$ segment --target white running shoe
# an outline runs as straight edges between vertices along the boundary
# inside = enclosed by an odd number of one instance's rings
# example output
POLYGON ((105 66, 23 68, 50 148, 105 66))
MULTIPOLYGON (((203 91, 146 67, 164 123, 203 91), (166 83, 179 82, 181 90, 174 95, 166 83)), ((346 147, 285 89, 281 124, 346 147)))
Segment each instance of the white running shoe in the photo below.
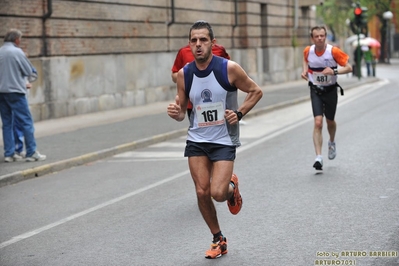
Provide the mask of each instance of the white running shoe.
POLYGON ((4 159, 5 162, 12 162, 19 161, 23 160, 23 157, 16 153, 12 156, 6 157, 4 159))
POLYGON ((315 162, 313 166, 316 170, 322 170, 323 164, 323 160, 319 155, 317 158, 316 156, 315 162))
POLYGON ((37 151, 35 151, 35 153, 29 157, 26 157, 26 161, 29 162, 42 161, 46 160, 46 155, 43 155, 41 154, 37 151))
POLYGON ((329 140, 328 145, 328 157, 331 161, 332 160, 336 157, 336 146, 335 142, 330 142, 329 140))

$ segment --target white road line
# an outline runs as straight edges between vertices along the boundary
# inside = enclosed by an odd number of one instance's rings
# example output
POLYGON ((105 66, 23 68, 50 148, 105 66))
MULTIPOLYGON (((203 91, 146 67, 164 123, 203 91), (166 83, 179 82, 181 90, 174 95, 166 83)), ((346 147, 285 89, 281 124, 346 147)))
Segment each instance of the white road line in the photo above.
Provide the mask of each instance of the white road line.
MULTIPOLYGON (((165 147, 184 148, 186 145, 185 141, 177 142, 162 142, 155 144, 154 144, 149 147, 154 148, 161 148, 165 147)), ((186 138, 185 136, 184 139, 186 138)))
POLYGON ((112 163, 122 163, 139 162, 149 162, 166 161, 182 161, 182 160, 186 161, 188 159, 182 155, 180 158, 168 158, 150 159, 128 159, 112 160, 108 160, 105 162, 112 163))
MULTIPOLYGON (((187 170, 170 177, 144 187, 108 201, 65 218, 45 226, 14 237, 7 241, 0 243, 0 249, 43 232, 88 214, 126 199, 164 184, 190 174, 189 170, 187 170)), ((245 146, 237 149, 237 153, 245 151, 266 141, 286 132, 307 122, 313 120, 313 116, 308 118, 304 119, 290 125, 282 128, 256 141, 249 143, 245 146)), ((344 105, 360 97, 365 94, 369 93, 388 83, 388 81, 386 80, 380 82, 362 86, 358 88, 351 90, 349 94, 354 94, 353 98, 347 98, 338 105, 344 105), (355 90, 359 90, 360 92, 356 94, 355 90)))
POLYGON ((179 158, 183 157, 184 153, 182 150, 175 152, 161 152, 155 151, 151 152, 145 151, 141 151, 127 152, 113 156, 115 158, 151 158, 149 159, 156 158, 179 158))
POLYGON ((121 196, 88 209, 65 218, 58 221, 42 227, 23 234, 17 236, 7 241, 0 244, 0 249, 4 248, 12 244, 28 238, 55 227, 63 224, 67 222, 78 218, 85 215, 116 203, 141 193, 169 182, 189 174, 189 170, 187 170, 170 177, 149 185, 142 188, 121 196))

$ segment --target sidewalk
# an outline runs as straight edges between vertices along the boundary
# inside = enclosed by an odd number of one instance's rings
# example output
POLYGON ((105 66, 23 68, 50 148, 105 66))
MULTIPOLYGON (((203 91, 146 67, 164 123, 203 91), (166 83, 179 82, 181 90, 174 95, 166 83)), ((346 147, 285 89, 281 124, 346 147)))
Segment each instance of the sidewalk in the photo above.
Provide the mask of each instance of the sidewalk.
MULTIPOLYGON (((140 106, 50 120, 35 122, 35 135, 39 152, 48 156, 46 161, 38 162, 23 162, 4 163, 2 138, 0 135, 0 147, 1 151, 0 162, 0 187, 21 181, 85 164, 121 153, 185 135, 188 125, 187 119, 181 122, 177 122, 169 118, 166 111, 169 101, 140 106)), ((244 121, 250 120, 251 117, 290 105, 309 100, 309 90, 304 80, 300 80, 276 85, 267 85, 262 87, 264 94, 262 99, 251 112, 244 117, 244 121)), ((362 78, 361 80, 348 74, 340 76, 338 80, 340 85, 346 90, 363 84, 377 81, 377 78, 362 78)), ((239 102, 243 100, 245 95, 239 93, 239 102)))

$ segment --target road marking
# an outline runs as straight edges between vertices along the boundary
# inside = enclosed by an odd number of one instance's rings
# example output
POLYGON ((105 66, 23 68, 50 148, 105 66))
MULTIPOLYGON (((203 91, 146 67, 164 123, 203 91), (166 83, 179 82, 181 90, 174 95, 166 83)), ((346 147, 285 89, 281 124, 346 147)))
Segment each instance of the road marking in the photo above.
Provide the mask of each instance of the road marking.
MULTIPOLYGON (((88 214, 124 200, 162 185, 169 182, 190 174, 189 170, 187 170, 144 187, 108 201, 65 218, 55 222, 14 237, 7 241, 0 243, 0 249, 4 248, 10 245, 31 237, 48 230, 88 214)), ((288 126, 283 126, 260 139, 237 149, 237 153, 240 153, 249 149, 277 136, 295 128, 314 119, 312 116, 298 121, 288 126)), ((368 85, 364 85, 349 91, 349 95, 353 94, 354 96, 350 97, 350 96, 340 103, 338 105, 343 105, 349 103, 354 100, 379 88, 384 85, 386 85, 390 81, 385 80, 368 85)), ((285 110, 285 114, 290 113, 285 110)))
POLYGON ((0 249, 8 246, 12 244, 28 238, 68 222, 98 210, 116 203, 134 196, 143 192, 145 192, 153 188, 157 187, 174 180, 189 174, 189 170, 187 170, 170 177, 144 187, 140 189, 136 190, 124 195, 105 202, 103 203, 83 211, 67 217, 58 221, 42 227, 20 235, 14 237, 7 241, 0 244, 0 249))
POLYGON ((155 151, 151 152, 145 151, 140 152, 134 151, 136 152, 127 152, 113 156, 115 158, 179 158, 183 157, 184 154, 183 151, 173 152, 167 152, 155 151))
POLYGON ((182 156, 179 158, 167 158, 149 159, 128 159, 112 160, 108 160, 105 162, 112 163, 123 163, 140 162, 154 162, 163 161, 161 162, 168 161, 182 161, 182 160, 186 161, 188 159, 182 156))
MULTIPOLYGON (((149 147, 154 148, 161 148, 165 147, 184 148, 186 145, 185 141, 178 141, 180 142, 162 142, 155 144, 154 144, 149 147)), ((184 140, 185 140, 186 137, 184 137, 184 140)))

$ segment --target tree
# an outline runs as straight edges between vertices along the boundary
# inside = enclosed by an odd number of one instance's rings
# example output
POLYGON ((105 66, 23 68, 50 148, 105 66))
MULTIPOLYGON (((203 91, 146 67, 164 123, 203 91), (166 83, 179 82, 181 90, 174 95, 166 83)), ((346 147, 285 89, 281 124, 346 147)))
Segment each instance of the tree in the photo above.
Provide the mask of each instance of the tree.
POLYGON ((325 0, 323 5, 317 6, 317 11, 316 9, 318 19, 320 24, 325 24, 334 35, 333 39, 337 39, 340 36, 347 36, 348 28, 346 24, 346 20, 353 17, 352 12, 352 0, 325 0))
POLYGON ((392 2, 394 1, 390 0, 372 0, 374 1, 368 0, 364 0, 362 1, 369 9, 369 15, 370 17, 375 16, 380 20, 381 24, 380 30, 381 40, 381 51, 379 60, 380 62, 384 62, 386 57, 386 50, 382 48, 387 46, 386 45, 387 35, 386 36, 388 24, 389 22, 383 18, 383 16, 384 12, 389 11, 396 13, 394 17, 397 20, 399 20, 399 11, 397 10, 391 10, 392 2))
MULTIPOLYGON (((323 5, 317 6, 317 13, 319 22, 323 23, 339 36, 347 36, 348 28, 346 23, 347 19, 352 20, 354 19, 354 5, 358 2, 360 6, 368 8, 367 15, 368 20, 375 16, 380 20, 381 47, 385 47, 386 43, 386 35, 388 23, 383 17, 383 13, 389 10, 394 13, 394 17, 399 23, 399 10, 390 10, 393 0, 360 0, 356 1, 348 0, 325 0, 323 5)), ((385 57, 385 49, 381 49, 380 57, 380 61, 384 61, 385 57)))

